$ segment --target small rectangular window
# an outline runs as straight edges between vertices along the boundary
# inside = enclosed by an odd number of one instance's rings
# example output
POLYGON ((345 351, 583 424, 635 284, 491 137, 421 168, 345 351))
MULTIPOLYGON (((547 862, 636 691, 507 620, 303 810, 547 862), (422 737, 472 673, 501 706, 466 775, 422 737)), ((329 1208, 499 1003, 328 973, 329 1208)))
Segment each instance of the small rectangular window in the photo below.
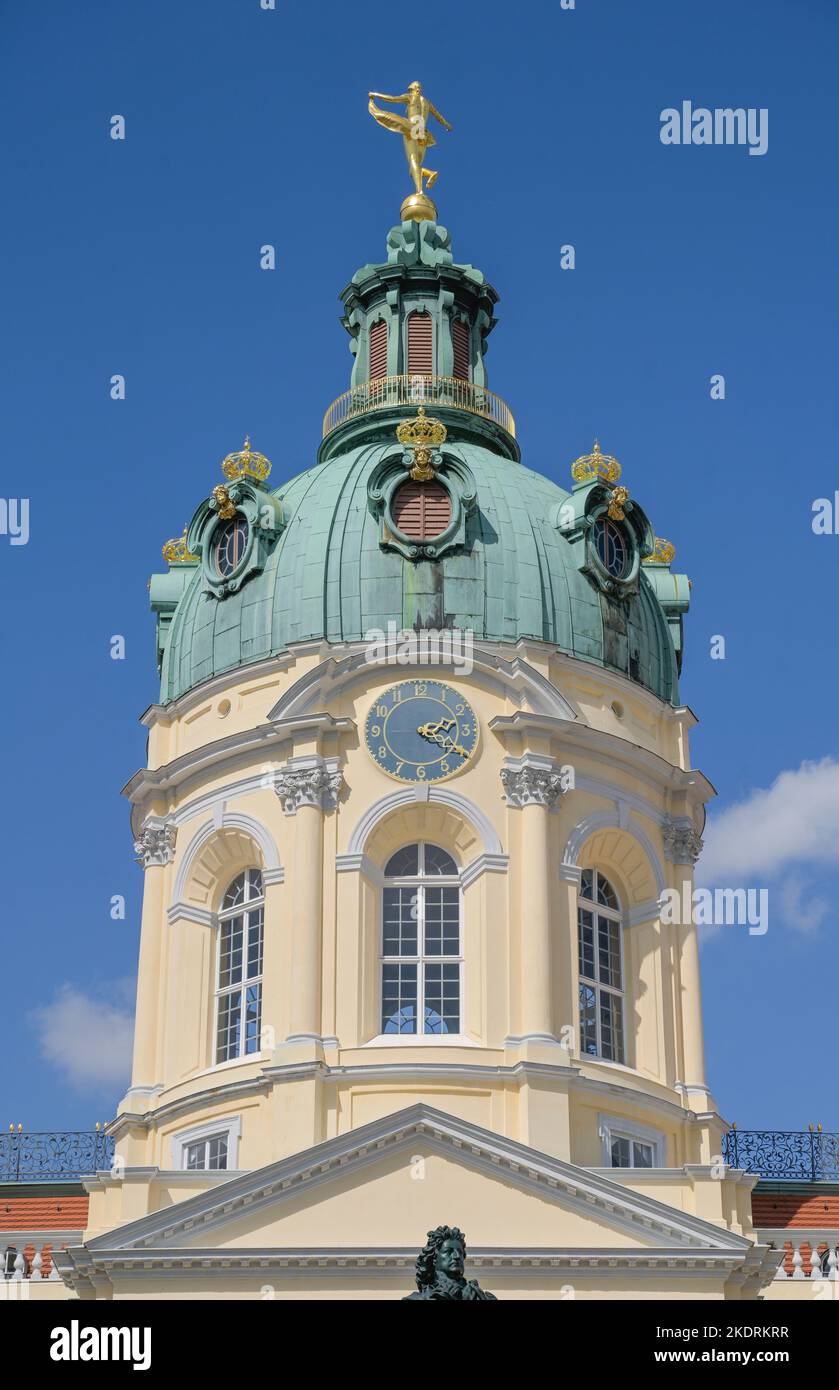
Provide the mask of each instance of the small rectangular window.
POLYGON ((468 324, 459 319, 454 319, 451 325, 451 331, 453 354, 453 376, 468 382, 470 374, 470 332, 468 324))

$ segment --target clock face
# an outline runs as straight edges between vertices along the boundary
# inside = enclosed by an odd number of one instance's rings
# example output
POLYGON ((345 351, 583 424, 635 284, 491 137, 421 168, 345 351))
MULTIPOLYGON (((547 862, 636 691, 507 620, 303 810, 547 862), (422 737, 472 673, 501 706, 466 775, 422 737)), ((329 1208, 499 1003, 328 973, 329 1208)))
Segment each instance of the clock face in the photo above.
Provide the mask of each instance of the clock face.
POLYGON ((382 769, 398 780, 413 782, 442 780, 461 770, 475 751, 478 735, 478 723, 472 707, 460 693, 447 684, 434 680, 411 680, 392 686, 379 696, 369 711, 365 726, 365 740, 370 754, 382 769))

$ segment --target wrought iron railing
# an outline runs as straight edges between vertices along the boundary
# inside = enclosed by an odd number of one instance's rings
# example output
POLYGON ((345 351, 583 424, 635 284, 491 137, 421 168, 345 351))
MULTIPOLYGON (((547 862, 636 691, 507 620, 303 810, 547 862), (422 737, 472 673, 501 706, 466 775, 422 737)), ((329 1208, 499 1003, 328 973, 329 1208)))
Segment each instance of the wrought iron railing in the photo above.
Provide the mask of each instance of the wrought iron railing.
POLYGON ((839 1134, 818 1131, 800 1132, 740 1130, 732 1127, 724 1137, 724 1157, 727 1164, 768 1179, 816 1181, 839 1181, 839 1134))
POLYGON ((114 1140, 101 1129, 82 1132, 24 1132, 18 1131, 0 1134, 0 1182, 31 1182, 68 1180, 113 1167, 114 1140))
POLYGON ((503 400, 485 387, 454 377, 414 375, 400 375, 374 379, 353 388, 336 399, 324 414, 323 437, 346 421, 373 411, 400 405, 446 406, 464 410, 492 420, 515 438, 515 422, 512 414, 503 400))

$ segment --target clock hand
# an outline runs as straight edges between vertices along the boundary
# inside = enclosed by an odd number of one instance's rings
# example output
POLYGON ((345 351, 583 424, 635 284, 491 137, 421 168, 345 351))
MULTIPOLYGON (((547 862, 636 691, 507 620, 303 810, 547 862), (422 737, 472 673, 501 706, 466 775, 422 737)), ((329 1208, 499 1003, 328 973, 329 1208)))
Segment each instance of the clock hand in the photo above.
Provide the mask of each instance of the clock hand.
POLYGON ((453 727, 455 720, 441 720, 436 723, 428 723, 418 727, 417 731, 421 736, 443 748, 444 750, 456 752, 465 758, 469 756, 467 752, 461 745, 455 743, 448 731, 453 727))

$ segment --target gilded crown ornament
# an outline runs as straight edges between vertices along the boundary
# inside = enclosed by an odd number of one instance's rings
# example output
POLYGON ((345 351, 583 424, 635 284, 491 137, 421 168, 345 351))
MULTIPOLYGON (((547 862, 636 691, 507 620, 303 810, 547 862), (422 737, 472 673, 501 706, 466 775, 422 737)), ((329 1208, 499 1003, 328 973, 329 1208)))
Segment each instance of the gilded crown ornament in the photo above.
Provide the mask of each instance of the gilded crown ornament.
POLYGON ((426 417, 425 406, 420 406, 416 417, 402 422, 396 429, 398 441, 413 451, 414 459, 411 475, 413 481, 426 482, 434 479, 435 471, 432 456, 432 450, 442 444, 447 438, 447 429, 441 421, 433 417, 426 417))
POLYGON ((641 562, 647 565, 670 565, 675 557, 676 551, 675 546, 669 541, 663 538, 655 536, 653 552, 641 562))
POLYGON ((388 131, 402 135, 405 153, 415 192, 404 200, 401 207, 401 221, 436 221, 437 213, 435 205, 425 192, 423 184, 430 189, 437 180, 438 172, 424 167, 426 151, 437 143, 429 128, 429 119, 433 117, 449 132, 453 128, 427 97, 423 96, 419 81, 413 81, 405 94, 391 95, 372 91, 368 93, 368 110, 378 124, 388 131), (383 110, 376 104, 376 100, 405 107, 405 115, 383 110))
POLYGON ((199 557, 188 550, 187 543, 187 527, 185 526, 182 536, 167 540, 162 549, 162 554, 165 561, 170 564, 193 564, 198 562, 199 557))
POLYGON ((610 483, 617 483, 620 478, 622 470, 620 465, 616 458, 602 453, 599 440, 595 439, 593 453, 581 456, 575 460, 571 467, 572 478, 576 482, 583 482, 598 478, 610 483))
POLYGON ((242 450, 228 454, 224 459, 221 466, 223 474, 230 481, 245 476, 255 477, 258 481, 265 481, 269 476, 271 469, 271 463, 264 455, 252 449, 249 436, 246 436, 242 450))

